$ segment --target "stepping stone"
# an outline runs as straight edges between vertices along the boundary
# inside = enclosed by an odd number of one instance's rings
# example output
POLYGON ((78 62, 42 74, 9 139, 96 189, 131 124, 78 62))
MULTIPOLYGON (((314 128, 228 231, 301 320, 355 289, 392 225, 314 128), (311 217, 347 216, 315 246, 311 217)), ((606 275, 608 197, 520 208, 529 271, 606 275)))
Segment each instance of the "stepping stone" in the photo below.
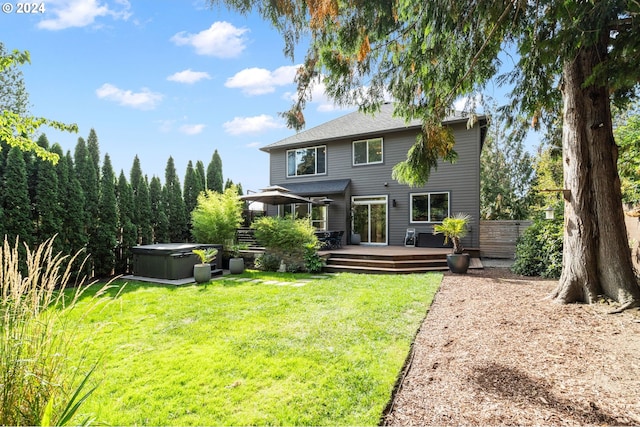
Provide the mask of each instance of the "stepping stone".
POLYGON ((309 283, 307 282, 295 282, 290 285, 293 287, 300 287, 305 286, 309 283))
POLYGON ((327 275, 315 275, 310 277, 312 278, 310 279, 327 279, 331 277, 327 275))

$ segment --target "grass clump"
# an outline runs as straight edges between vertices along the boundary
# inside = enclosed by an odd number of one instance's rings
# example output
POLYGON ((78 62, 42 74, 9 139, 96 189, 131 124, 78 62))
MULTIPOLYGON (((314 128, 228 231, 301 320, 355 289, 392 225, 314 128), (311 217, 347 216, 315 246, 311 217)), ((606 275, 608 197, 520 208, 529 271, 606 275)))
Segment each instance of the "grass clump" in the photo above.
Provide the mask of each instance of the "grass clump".
POLYGON ((63 292, 71 277, 71 267, 77 256, 69 258, 53 252, 53 238, 32 250, 26 246, 26 259, 21 259, 19 253, 22 248, 18 240, 12 247, 6 239, 0 249, 1 268, 0 276, 0 425, 62 425, 68 422, 90 391, 86 382, 91 368, 83 369, 82 345, 73 332, 73 326, 67 320, 67 314, 74 309, 82 292, 80 287, 67 295, 63 292), (68 358, 71 348, 76 358, 68 358))
POLYGON ((199 286, 172 287, 130 282, 117 303, 83 321, 84 334, 95 334, 93 353, 105 355, 100 366, 101 385, 86 403, 86 410, 96 413, 98 420, 110 425, 377 425, 417 332, 441 280, 442 274, 384 276, 340 274, 322 278, 308 274, 247 272, 239 276, 230 276, 214 281, 206 288, 199 286), (97 335, 94 328, 103 324, 97 335))

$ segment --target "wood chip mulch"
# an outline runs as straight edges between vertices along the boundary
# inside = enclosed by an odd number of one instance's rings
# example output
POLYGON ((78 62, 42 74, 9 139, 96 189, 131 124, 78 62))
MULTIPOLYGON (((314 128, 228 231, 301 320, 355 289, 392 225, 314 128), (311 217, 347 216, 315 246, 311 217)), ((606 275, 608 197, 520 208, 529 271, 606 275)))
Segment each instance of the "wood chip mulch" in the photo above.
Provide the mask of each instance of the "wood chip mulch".
POLYGON ((404 373, 389 411, 383 418, 383 425, 640 425, 640 312, 636 309, 617 314, 606 314, 615 308, 605 303, 590 305, 561 305, 544 298, 555 288, 555 281, 518 276, 503 267, 471 271, 465 275, 446 274, 440 289, 417 336, 404 373))

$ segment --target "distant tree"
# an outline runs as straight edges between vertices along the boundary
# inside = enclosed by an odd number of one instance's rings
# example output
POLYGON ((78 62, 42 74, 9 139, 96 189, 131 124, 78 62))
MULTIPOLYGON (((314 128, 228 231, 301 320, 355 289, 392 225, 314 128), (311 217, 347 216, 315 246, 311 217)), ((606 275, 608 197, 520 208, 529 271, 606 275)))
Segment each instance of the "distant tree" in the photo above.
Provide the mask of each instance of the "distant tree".
POLYGON ((549 207, 553 208, 557 218, 562 218, 564 211, 564 203, 562 193, 557 191, 542 191, 550 189, 563 189, 563 172, 561 151, 557 151, 556 147, 549 146, 540 149, 534 161, 534 166, 536 177, 536 182, 534 189, 537 196, 537 208, 539 211, 549 207))
POLYGON ((242 184, 240 183, 239 182, 236 186, 239 197, 240 196, 244 195, 243 190, 242 184))
POLYGON ((206 181, 207 189, 221 193, 223 192, 223 183, 222 162, 221 158, 216 148, 209 164, 207 168, 207 172, 206 181))
POLYGON ((531 188, 535 181, 532 156, 524 148, 522 140, 507 137, 500 122, 491 127, 484 144, 481 155, 481 170, 480 175, 481 181, 480 196, 481 214, 483 218, 495 220, 502 219, 516 220, 529 218, 530 212, 530 207, 533 203, 534 195, 531 188))
MULTIPOLYGON (((23 242, 30 246, 33 244, 33 224, 31 220, 31 205, 28 194, 28 189, 26 168, 23 151, 16 147, 12 147, 9 151, 6 162, 3 185, 2 186, 2 203, 4 215, 3 226, 9 242, 15 243, 17 237, 23 242)), ((23 251, 22 244, 20 251, 23 251)))
POLYGON ((138 235, 138 231, 136 226, 133 221, 134 213, 134 208, 133 191, 122 170, 118 179, 116 191, 118 214, 118 248, 116 254, 116 274, 125 274, 130 272, 131 252, 131 247, 137 245, 138 235))
POLYGON ((169 224, 167 215, 165 210, 165 206, 162 183, 158 177, 153 176, 150 182, 149 189, 149 194, 151 213, 151 222, 153 229, 153 243, 165 243, 170 242, 169 231, 169 224))
POLYGON ((186 212, 189 219, 190 213, 195 207, 197 203, 197 198, 200 192, 198 177, 193 165, 191 159, 188 163, 185 175, 184 182, 184 189, 183 194, 186 212))
MULTIPOLYGON (((28 103, 29 96, 24 84, 23 74, 18 67, 19 62, 14 61, 13 64, 7 66, 3 70, 0 66, 0 111, 9 111, 19 115, 23 115, 27 113, 28 103)), ((8 58, 9 54, 6 50, 4 44, 0 41, 0 58, 8 58)))
POLYGON ((206 190, 206 174, 204 164, 200 159, 196 163, 195 168, 196 176, 198 180, 198 190, 199 188, 198 194, 203 191, 206 190))
POLYGON ((622 198, 624 202, 636 205, 640 204, 640 104, 636 106, 623 114, 619 114, 616 118, 617 125, 614 130, 614 134, 619 147, 618 168, 621 180, 622 198))
POLYGON ((171 242, 184 242, 187 237, 187 221, 185 205, 182 195, 181 185, 175 167, 173 158, 169 157, 165 171, 165 183, 163 191, 165 195, 165 210, 169 225, 169 237, 171 242))
MULTIPOLYGON (((35 228, 36 234, 34 244, 38 244, 43 243, 55 235, 61 233, 62 225, 62 209, 59 196, 59 186, 58 173, 56 169, 61 167, 60 162, 56 165, 48 161, 40 159, 35 160, 37 180, 35 191, 35 228)), ((54 240, 52 249, 57 253, 62 251, 64 246, 60 237, 54 240)), ((39 139, 38 144, 42 146, 48 146, 46 135, 42 134, 39 139)))
POLYGON ((226 179, 224 186, 224 190, 225 190, 232 187, 234 184, 232 180, 228 178, 226 179))
POLYGON ((36 134, 39 128, 44 126, 63 131, 77 132, 77 124, 69 125, 42 117, 32 117, 26 115, 27 103, 28 96, 23 84, 22 73, 16 68, 30 61, 30 56, 28 52, 15 50, 10 53, 5 51, 4 45, 0 44, 0 140, 12 147, 17 147, 24 151, 34 152, 38 157, 57 163, 58 159, 57 155, 41 147, 35 142, 31 140, 31 135, 36 134))
POLYGON ((115 265, 115 251, 117 244, 117 211, 116 198, 115 177, 109 155, 105 154, 100 182, 99 204, 94 251, 92 254, 94 265, 94 272, 97 277, 104 277, 112 275, 115 265))

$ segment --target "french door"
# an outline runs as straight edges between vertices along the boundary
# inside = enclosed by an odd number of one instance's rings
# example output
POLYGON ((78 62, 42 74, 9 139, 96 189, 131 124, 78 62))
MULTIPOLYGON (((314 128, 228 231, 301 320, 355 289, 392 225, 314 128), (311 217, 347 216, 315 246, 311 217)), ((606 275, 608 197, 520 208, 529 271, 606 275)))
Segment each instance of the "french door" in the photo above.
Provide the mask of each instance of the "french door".
POLYGON ((387 245, 387 196, 354 196, 352 199, 352 207, 353 211, 352 226, 354 232, 360 234, 362 244, 381 245, 387 245))

